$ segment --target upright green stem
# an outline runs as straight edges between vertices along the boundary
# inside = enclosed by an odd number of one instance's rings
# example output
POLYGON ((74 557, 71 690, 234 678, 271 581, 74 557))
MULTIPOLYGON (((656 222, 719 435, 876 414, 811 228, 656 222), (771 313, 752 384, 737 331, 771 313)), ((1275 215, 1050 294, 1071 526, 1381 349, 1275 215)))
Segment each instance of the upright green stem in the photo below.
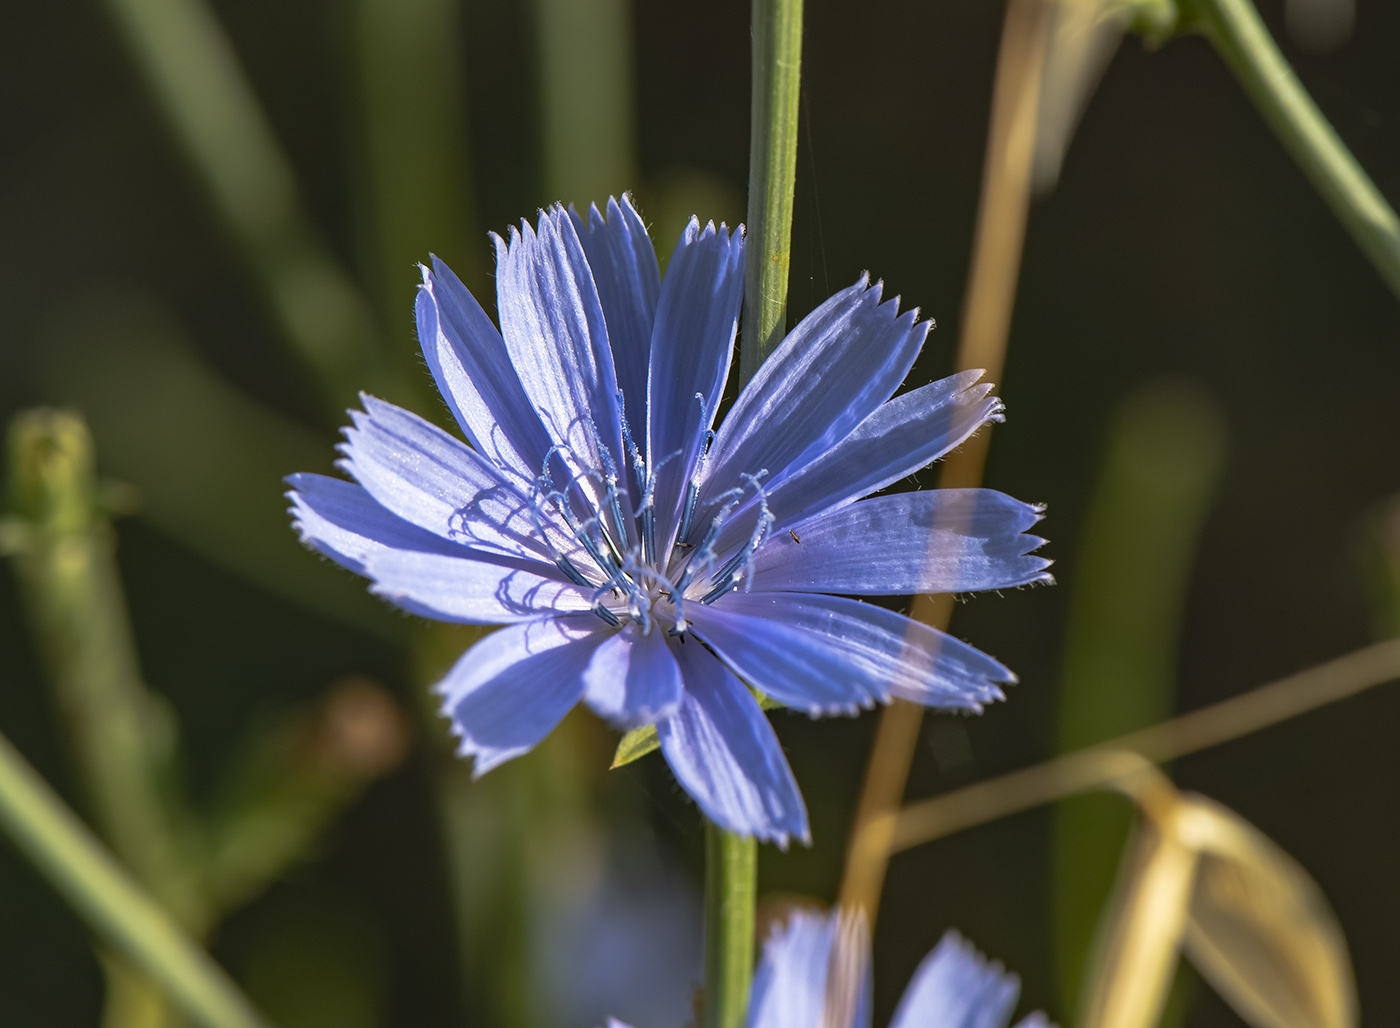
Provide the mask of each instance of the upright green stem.
POLYGON ((195 1022, 208 1028, 268 1028, 266 1024, 223 972, 129 876, 4 737, 0 734, 0 826, 92 928, 164 988, 195 1022))
POLYGON ((747 1010, 754 952, 757 844, 753 838, 729 833, 708 822, 706 826, 706 943, 705 1028, 742 1028, 747 1010))
POLYGON ((1306 92, 1273 41, 1250 0, 1188 0, 1182 5, 1195 14, 1202 28, 1251 97, 1260 112, 1393 291, 1400 297, 1400 220, 1306 92))
POLYGON ((748 202, 745 318, 740 361, 741 382, 747 382, 784 335, 797 145, 802 25, 802 0, 754 0, 752 10, 752 65, 751 146, 748 202))
POLYGON ((169 764, 171 732, 161 702, 144 687, 117 569, 111 528, 97 506, 92 440, 80 417, 66 412, 39 409, 18 416, 10 432, 11 489, 15 510, 28 535, 14 557, 23 599, 69 733, 94 821, 121 858, 186 923, 202 920, 193 885, 181 860, 173 813, 161 794, 160 781, 169 764))
MULTIPOLYGON (((751 136, 744 327, 740 363, 741 381, 746 383, 784 335, 796 159, 803 0, 753 0, 751 136)), ((754 957, 757 844, 753 838, 730 833, 706 822, 706 943, 705 1028, 741 1028, 746 1015, 754 957)))

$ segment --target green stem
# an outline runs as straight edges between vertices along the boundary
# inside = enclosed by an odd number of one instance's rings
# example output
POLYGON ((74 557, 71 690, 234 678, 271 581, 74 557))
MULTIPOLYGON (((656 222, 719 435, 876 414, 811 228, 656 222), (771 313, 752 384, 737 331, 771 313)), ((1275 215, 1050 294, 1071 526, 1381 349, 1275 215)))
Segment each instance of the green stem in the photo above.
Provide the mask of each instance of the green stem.
POLYGON ((0 734, 0 825, 94 930, 158 982, 191 1018, 207 1028, 268 1028, 266 1024, 219 966, 178 928, 174 921, 150 898, 63 803, 4 736, 0 734))
POLYGON ((754 957, 757 844, 753 838, 726 832, 707 821, 706 826, 706 923, 705 1028, 740 1028, 745 1022, 754 957))
POLYGON ((388 365, 368 307, 351 278, 336 260, 302 204, 292 165, 281 148, 226 34, 207 0, 105 0, 108 7, 171 132, 184 151, 230 235, 245 252, 284 337, 317 376, 323 389, 327 415, 338 425, 346 405, 361 388, 412 396, 416 378, 388 365))
POLYGON ((1190 0, 1186 6, 1194 12, 1202 28, 1251 97, 1260 112, 1393 291, 1400 298, 1400 220, 1306 92, 1273 41, 1250 0, 1190 0))
MULTIPOLYGON (((746 383, 784 336, 796 160, 802 28, 802 0, 753 0, 751 135, 744 326, 740 362, 741 381, 746 383)), ((754 839, 730 833, 706 822, 706 943, 705 1028, 741 1028, 746 1016, 754 958, 757 845, 754 839)))
POLYGON ((113 533, 97 502, 92 440, 82 420, 73 413, 38 409, 17 416, 10 431, 11 494, 28 539, 14 556, 22 596, 72 745, 94 821, 115 852, 187 928, 204 920, 181 856, 177 829, 178 811, 162 794, 161 782, 169 768, 172 735, 165 710, 143 683, 115 558, 113 533))
POLYGON ((752 10, 752 66, 751 145, 748 204, 745 318, 740 361, 741 382, 747 382, 784 336, 797 146, 802 25, 802 0, 754 0, 752 10))

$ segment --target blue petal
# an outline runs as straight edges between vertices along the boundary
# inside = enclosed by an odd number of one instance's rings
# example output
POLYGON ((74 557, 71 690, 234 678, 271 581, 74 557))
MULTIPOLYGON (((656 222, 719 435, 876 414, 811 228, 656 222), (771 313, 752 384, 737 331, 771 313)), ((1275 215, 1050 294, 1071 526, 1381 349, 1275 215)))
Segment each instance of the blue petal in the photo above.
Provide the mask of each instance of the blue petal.
POLYGON ((761 961, 752 981, 747 1028, 822 1028, 826 995, 826 984, 837 919, 812 911, 799 910, 792 913, 787 923, 765 942, 761 961))
POLYGON ((542 515, 537 516, 533 505, 502 477, 496 466, 451 436, 412 413, 362 393, 366 413, 351 411, 354 427, 346 430, 340 466, 357 480, 378 503, 400 517, 455 543, 550 564, 554 559, 541 534, 547 530, 558 552, 569 553, 576 549, 568 533, 542 515))
POLYGON ((762 960, 753 980, 747 1028, 808 1028, 834 1025, 843 1028, 868 1028, 870 1017, 870 957, 869 934, 863 914, 843 914, 836 910, 827 916, 811 911, 794 911, 786 924, 765 941, 762 960), (831 1002, 840 1003, 841 1010, 826 1009, 831 1002))
POLYGON ((731 592, 709 607, 692 605, 686 609, 696 629, 738 673, 760 690, 794 708, 812 713, 854 713, 857 708, 896 696, 931 707, 979 712, 984 704, 1005 699, 997 683, 1016 680, 1004 665, 953 637, 897 613, 853 599, 819 595, 731 592))
POLYGON ((286 494, 293 504, 289 511, 294 517, 294 526, 303 543, 358 574, 367 575, 366 562, 373 556, 387 550, 414 550, 455 555, 461 553, 458 547, 401 519, 376 502, 361 486, 320 475, 303 473, 290 476, 287 481, 294 489, 286 494))
POLYGON ((650 723, 674 714, 681 701, 683 685, 680 669, 665 639, 664 631, 658 626, 645 635, 635 621, 628 624, 597 648, 584 675, 586 689, 585 700, 596 713, 616 724, 627 727, 650 723))
POLYGON ((899 317, 897 299, 881 305, 882 285, 870 287, 865 276, 854 285, 834 295, 800 322, 759 369, 737 399, 717 435, 705 468, 703 501, 714 507, 717 496, 741 484, 741 474, 767 470, 769 481, 816 458, 842 440, 893 394, 911 367, 930 325, 916 322, 916 310, 899 317))
POLYGON ((686 685, 679 712, 657 724, 662 751, 675 776, 712 822, 727 830, 772 841, 785 849, 791 836, 809 843, 807 815, 800 793, 770 724, 754 697, 732 673, 703 647, 694 643, 672 647, 686 685))
POLYGON ((571 209, 570 214, 582 244, 596 284, 610 342, 617 383, 625 398, 625 415, 633 433, 641 433, 646 426, 647 374, 653 327, 662 286, 655 250, 642 219, 632 205, 630 196, 624 193, 620 201, 609 198, 606 221, 595 205, 590 207, 586 221, 571 209))
POLYGON ((449 718, 459 741, 458 755, 475 758, 474 777, 526 752, 543 739, 573 707, 584 692, 583 671, 603 636, 591 626, 602 622, 575 618, 557 618, 531 621, 496 631, 470 648, 435 688, 443 698, 442 713, 449 718))
POLYGON ((896 1010, 889 1028, 1006 1028, 1019 993, 1019 978, 1005 971, 999 963, 989 961, 954 931, 949 931, 917 969, 896 1010))
POLYGON ((744 239, 741 229, 731 235, 722 224, 717 231, 712 221, 702 231, 697 218, 691 218, 669 261, 650 347, 649 420, 647 426, 647 456, 656 473, 657 537, 662 554, 668 549, 692 470, 700 457, 716 413, 731 360, 744 284, 744 239))
POLYGON ((591 589, 584 589, 564 580, 551 566, 547 574, 539 566, 481 553, 472 558, 388 549, 366 556, 364 573, 373 579, 372 591, 403 609, 429 619, 472 624, 502 624, 536 618, 548 614, 583 612, 592 609, 591 589))
POLYGON ((539 217, 538 234, 522 221, 522 231, 512 230, 510 244, 495 236, 498 260, 498 306, 505 345, 522 386, 552 442, 561 448, 560 458, 598 509, 606 504, 604 487, 596 477, 612 468, 620 474, 626 463, 616 399, 617 386, 606 326, 593 276, 571 219, 558 205, 539 217))
MULTIPOLYGON (((883 489, 946 454, 989 420, 1002 420, 1000 400, 989 395, 990 384, 975 384, 983 372, 968 370, 894 398, 876 410, 840 443, 808 464, 766 482, 766 502, 775 520, 773 532, 780 532, 805 517, 883 489)), ((722 554, 747 541, 753 521, 742 516, 743 507, 737 509, 715 547, 722 554)))
POLYGON ((1042 518, 1041 509, 989 489, 944 489, 877 497, 840 507, 795 524, 791 531, 778 531, 757 551, 751 588, 773 591, 805 591, 876 595, 967 592, 1053 581, 1045 569, 1052 562, 1030 553, 1045 541, 1024 532, 1042 518))
POLYGON ((537 476, 550 442, 525 395, 499 332, 470 293, 445 263, 434 257, 432 271, 422 268, 423 280, 415 304, 420 345, 426 362, 443 397, 473 447, 509 472, 517 485, 527 487, 537 476))

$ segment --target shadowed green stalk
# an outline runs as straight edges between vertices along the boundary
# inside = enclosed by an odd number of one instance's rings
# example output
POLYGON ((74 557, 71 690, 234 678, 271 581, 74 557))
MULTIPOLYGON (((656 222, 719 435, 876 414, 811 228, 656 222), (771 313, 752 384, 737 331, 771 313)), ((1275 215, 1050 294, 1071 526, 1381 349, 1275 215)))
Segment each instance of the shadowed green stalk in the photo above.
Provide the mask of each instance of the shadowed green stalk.
POLYGON ((544 202, 573 203, 586 215, 587 205, 636 185, 636 139, 631 7, 627 0, 534 0, 538 53, 544 202))
POLYGON ((142 493, 141 518, 223 570, 386 640, 402 641, 407 624, 362 590, 347 588, 347 574, 326 561, 311 560, 287 522, 284 476, 295 470, 331 471, 327 441, 285 419, 236 389, 198 358, 193 345, 167 310, 142 295, 107 293, 71 298, 39 334, 37 380, 50 399, 82 409, 101 445, 103 470, 137 486, 142 493))
POLYGON ((97 934, 158 983, 196 1023, 209 1028, 268 1028, 266 1023, 221 969, 175 923, 116 862, 3 736, 0 734, 0 825, 97 934))
POLYGON ((730 833, 706 822, 706 846, 705 919, 706 931, 705 1028, 741 1028, 745 1021, 754 961, 757 844, 753 838, 730 833))
MULTIPOLYGON (((1172 714, 1179 626, 1199 531, 1219 480, 1224 452, 1224 425, 1214 404, 1183 384, 1163 383, 1131 395, 1117 416, 1086 521, 1084 541, 1077 560, 1059 701, 1059 750, 1066 753, 1163 720, 1172 714)), ((1098 915, 1109 894, 1129 827, 1129 812, 1109 797, 1090 796, 1061 803, 1056 812, 1052 896, 1061 994, 1065 1010, 1073 1010, 1098 915)))
POLYGON ((1212 42, 1277 136, 1359 245, 1391 290, 1400 297, 1400 220, 1317 107, 1280 52, 1250 0, 1180 0, 1186 23, 1200 28, 1212 42))
POLYGON ((415 396, 414 386, 385 359, 368 308, 351 279, 336 262, 301 205, 294 174, 217 19, 203 0, 106 0, 108 5, 167 123, 207 191, 220 218, 251 263, 282 334, 319 378, 327 413, 336 417, 361 388, 389 396, 415 396))
MULTIPOLYGON (((382 689, 366 681, 346 681, 331 691, 319 709, 266 718, 224 769, 223 799, 208 816, 200 816, 186 804, 177 753, 178 724, 162 697, 147 688, 142 678, 115 558, 115 539, 99 494, 91 436, 81 419, 67 411, 37 410, 17 416, 9 436, 11 516, 1 522, 0 546, 13 558, 21 595, 60 710, 87 804, 96 825, 128 868, 166 906, 170 920, 198 939, 212 929, 226 912, 246 902, 312 846, 325 826, 370 781, 399 762, 407 738, 397 709, 382 689)), ((152 1028, 176 1024, 164 976, 148 976, 116 952, 102 959, 109 983, 105 1028, 152 1028)))
POLYGON ((486 242, 476 228, 466 147, 465 87, 460 48, 460 4, 453 0, 357 0, 355 7, 357 56, 373 228, 378 256, 378 298, 386 324, 392 326, 391 346, 407 355, 414 353, 410 317, 419 280, 412 269, 432 252, 446 261, 471 289, 479 288, 486 242))
MULTIPOLYGON (((784 335, 795 177, 802 28, 802 0, 754 0, 752 8, 752 68, 751 141, 743 330, 740 359, 740 385, 746 384, 784 335)), ((706 939, 705 1028, 741 1028, 747 1011, 754 958, 757 846, 754 838, 735 835, 706 823, 706 939)))
POLYGON ((752 85, 744 314, 740 361, 741 384, 746 383, 784 336, 789 273, 799 108, 802 29, 802 0, 754 0, 752 8, 752 85))

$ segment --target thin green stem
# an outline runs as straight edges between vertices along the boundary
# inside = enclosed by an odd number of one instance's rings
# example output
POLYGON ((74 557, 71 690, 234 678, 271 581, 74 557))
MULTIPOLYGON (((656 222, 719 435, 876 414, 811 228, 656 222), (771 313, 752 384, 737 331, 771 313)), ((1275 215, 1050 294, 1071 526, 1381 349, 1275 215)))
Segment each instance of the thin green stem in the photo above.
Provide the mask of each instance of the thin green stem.
POLYGON ((742 1028, 747 1010, 754 954, 757 844, 753 838, 727 832, 706 822, 706 923, 705 1028, 742 1028))
POLYGON ((751 141, 747 225, 747 255, 745 293, 745 318, 740 361, 741 382, 747 382, 784 335, 790 254, 798 127, 802 23, 802 0, 754 0, 752 10, 752 70, 751 141))
POLYGON ((1306 92, 1277 47, 1250 0, 1190 0, 1186 5, 1251 97, 1260 112, 1393 291, 1400 298, 1400 220, 1306 92))
POLYGON ((0 734, 0 825, 95 932, 158 982, 195 1022, 208 1028, 268 1028, 265 1022, 219 966, 180 930, 170 916, 136 883, 4 737, 0 734))
MULTIPOLYGON (((784 336, 796 162, 802 26, 802 0, 753 0, 751 136, 744 327, 740 361, 741 382, 746 383, 784 336)), ((705 1028, 741 1028, 746 1016, 754 959, 757 841, 725 831, 706 822, 706 943, 705 1028)))

